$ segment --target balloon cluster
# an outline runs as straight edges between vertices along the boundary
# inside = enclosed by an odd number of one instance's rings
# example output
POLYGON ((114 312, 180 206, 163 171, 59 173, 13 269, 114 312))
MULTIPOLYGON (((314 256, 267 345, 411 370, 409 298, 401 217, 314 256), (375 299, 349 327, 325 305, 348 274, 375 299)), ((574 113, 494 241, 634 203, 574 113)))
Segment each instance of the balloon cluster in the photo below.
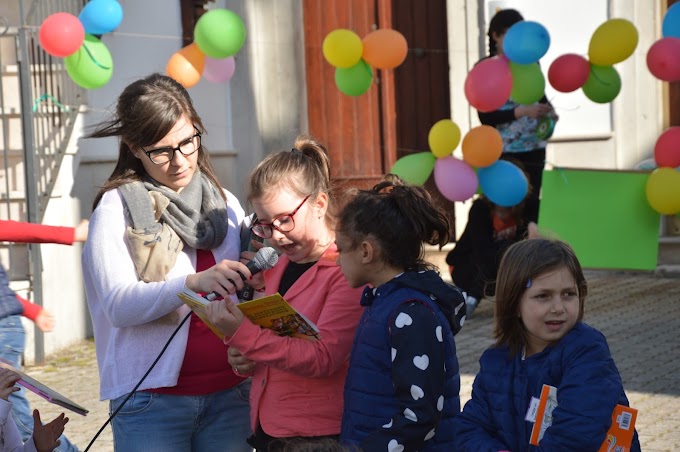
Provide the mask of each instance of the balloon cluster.
MULTIPOLYGON (((664 131, 656 141, 654 149, 654 159, 656 167, 649 176, 646 185, 646 197, 651 207, 660 214, 672 215, 680 213, 680 173, 676 169, 680 169, 680 127, 674 126, 664 131)), ((651 73, 660 80, 671 82, 680 81, 680 3, 675 3, 667 10, 662 23, 662 38, 656 41, 650 48, 647 54, 647 65, 651 73)))
POLYGON ((185 87, 189 88, 197 84, 203 76, 208 82, 221 83, 229 81, 235 72, 235 61, 234 56, 243 46, 246 36, 245 24, 238 15, 228 9, 213 9, 203 14, 197 22, 194 28, 194 42, 174 53, 170 58, 166 66, 166 73, 185 87))
POLYGON ((104 86, 111 78, 113 71, 113 61, 110 52, 106 46, 97 36, 114 31, 121 23, 123 16, 122 6, 115 0, 90 0, 84 7, 78 17, 65 12, 54 13, 46 18, 41 25, 39 31, 39 38, 40 44, 47 53, 55 57, 64 58, 66 70, 71 79, 78 85, 86 89, 95 89, 104 86))
POLYGON ((615 99, 621 88, 621 79, 613 65, 623 61, 632 55, 638 45, 638 32, 634 25, 626 19, 615 18, 602 23, 594 32, 589 42, 588 59, 576 54, 565 54, 555 59, 549 68, 548 75, 549 82, 554 89, 561 92, 571 92, 581 88, 585 96, 592 101, 598 103, 608 103, 615 99))
POLYGON ((443 119, 434 124, 427 135, 430 152, 415 153, 401 158, 395 162, 390 172, 413 184, 423 185, 433 172, 436 186, 444 197, 452 201, 464 201, 472 197, 480 189, 494 203, 506 207, 510 207, 520 203, 526 196, 528 189, 528 181, 522 170, 515 165, 505 160, 499 160, 503 147, 503 141, 498 131, 493 127, 484 125, 471 129, 464 137, 461 144, 463 160, 457 159, 451 155, 461 141, 461 132, 456 123, 449 119, 443 119))
POLYGON ((350 96, 358 96, 367 92, 373 81, 373 67, 380 69, 392 69, 400 65, 406 58, 408 49, 406 40, 402 34, 392 29, 379 29, 369 33, 362 39, 353 31, 345 29, 337 29, 327 34, 322 45, 322 52, 327 62, 335 67, 335 84, 341 92, 350 96))
POLYGON ((464 90, 469 103, 479 111, 486 112, 497 110, 505 104, 510 98, 520 104, 532 104, 543 98, 545 86, 545 79, 537 61, 546 54, 550 45, 550 37, 546 28, 537 22, 529 21, 519 21, 511 26, 507 31, 503 40, 503 55, 488 58, 475 65, 468 74, 465 81, 464 90))

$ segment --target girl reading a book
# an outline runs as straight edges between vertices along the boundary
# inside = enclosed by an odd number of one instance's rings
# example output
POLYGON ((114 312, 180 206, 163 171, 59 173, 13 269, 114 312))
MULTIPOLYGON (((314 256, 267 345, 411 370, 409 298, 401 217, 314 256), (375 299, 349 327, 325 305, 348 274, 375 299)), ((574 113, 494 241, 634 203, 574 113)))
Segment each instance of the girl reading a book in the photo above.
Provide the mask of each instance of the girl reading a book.
POLYGON ((237 199, 220 185, 202 141, 204 127, 185 88, 170 77, 154 74, 129 84, 119 97, 115 117, 97 127, 90 137, 118 137, 119 158, 113 172, 96 196, 88 241, 83 252, 83 273, 90 312, 92 316, 100 377, 100 396, 109 402, 111 413, 120 408, 112 422, 115 449, 127 452, 157 450, 205 451, 210 450, 251 451, 245 440, 251 433, 248 421, 250 380, 233 373, 227 361, 227 347, 195 313, 183 322, 190 310, 177 295, 185 287, 199 293, 215 292, 228 297, 243 287, 242 277, 252 276, 247 266, 240 262, 240 240, 239 227, 245 215, 237 199), (126 398, 157 358, 162 349, 164 354, 131 398, 126 398))
POLYGON ((338 261, 350 286, 359 288, 367 285, 359 302, 364 309, 355 337, 347 380, 345 384, 341 443, 367 451, 432 451, 453 450, 453 424, 460 409, 460 378, 454 335, 460 330, 465 317, 465 301, 459 289, 444 282, 435 270, 435 266, 423 260, 423 242, 441 246, 449 240, 449 223, 444 212, 434 205, 428 192, 421 187, 404 185, 397 176, 390 176, 371 190, 362 191, 345 206, 340 218, 336 238, 339 255, 338 261))
MULTIPOLYGON (((292 150, 271 154, 256 166, 250 177, 248 198, 256 216, 251 230, 282 253, 274 269, 264 271, 265 295, 281 293, 289 304, 318 327, 320 340, 279 335, 273 330, 261 328, 248 320, 230 300, 213 301, 208 307, 208 317, 226 336, 225 341, 230 346, 229 361, 239 375, 253 375, 251 398, 251 425, 255 433, 251 441, 258 451, 281 451, 285 443, 277 438, 312 437, 335 437, 339 436, 342 410, 341 400, 353 335, 362 310, 354 301, 359 298, 362 289, 350 287, 336 262, 335 231, 335 203, 330 178, 330 159, 323 145, 310 137, 298 136, 292 150)), ((252 281, 260 280, 262 274, 257 274, 252 281)))
MULTIPOLYGON (((557 405, 552 412, 552 422, 541 422, 545 432, 538 442, 540 450, 598 450, 605 440, 612 421, 612 414, 617 404, 629 406, 621 379, 603 334, 582 322, 587 291, 587 283, 578 259, 568 244, 555 240, 539 238, 517 242, 508 249, 501 261, 497 279, 495 307, 495 345, 485 351, 480 360, 480 369, 473 384, 472 397, 454 423, 456 451, 529 450, 535 423, 544 419, 535 413, 544 384, 555 388, 557 405)), ((641 450, 636 433, 630 451, 641 450)))

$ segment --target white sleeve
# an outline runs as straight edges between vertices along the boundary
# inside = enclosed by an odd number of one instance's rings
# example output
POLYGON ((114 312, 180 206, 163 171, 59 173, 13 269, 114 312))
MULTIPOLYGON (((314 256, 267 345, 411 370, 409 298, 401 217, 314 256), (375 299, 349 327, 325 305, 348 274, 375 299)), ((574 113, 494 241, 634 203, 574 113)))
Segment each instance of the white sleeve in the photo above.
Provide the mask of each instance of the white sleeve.
POLYGON ((0 436, 3 441, 1 450, 9 452, 36 452, 36 448, 32 436, 25 445, 24 444, 17 426, 11 414, 12 403, 0 398, 0 436))

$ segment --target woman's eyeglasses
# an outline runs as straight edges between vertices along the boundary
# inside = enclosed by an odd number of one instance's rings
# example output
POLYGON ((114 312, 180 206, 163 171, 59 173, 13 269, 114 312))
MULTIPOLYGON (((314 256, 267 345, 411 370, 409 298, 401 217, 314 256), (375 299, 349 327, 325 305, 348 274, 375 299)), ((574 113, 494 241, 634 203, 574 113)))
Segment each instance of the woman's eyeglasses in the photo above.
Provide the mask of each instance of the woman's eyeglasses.
POLYGON ((201 134, 195 126, 196 134, 185 140, 176 147, 169 146, 147 151, 143 147, 139 146, 154 164, 165 164, 173 159, 177 150, 186 157, 198 151, 201 145, 201 134))
POLYGON ((280 232, 284 233, 292 231, 295 226, 294 216, 311 195, 307 195, 302 201, 291 213, 278 216, 270 223, 263 223, 256 219, 251 229, 256 236, 267 239, 272 237, 274 228, 280 232))

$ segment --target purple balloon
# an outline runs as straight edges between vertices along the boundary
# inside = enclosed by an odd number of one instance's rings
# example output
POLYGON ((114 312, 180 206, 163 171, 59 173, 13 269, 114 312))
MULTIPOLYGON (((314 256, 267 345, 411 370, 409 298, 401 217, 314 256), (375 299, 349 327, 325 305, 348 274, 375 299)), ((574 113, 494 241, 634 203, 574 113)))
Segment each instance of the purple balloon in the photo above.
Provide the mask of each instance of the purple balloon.
POLYGON ((229 81, 232 77, 235 71, 235 60, 233 56, 221 59, 214 59, 207 56, 206 55, 204 69, 202 75, 208 81, 215 83, 223 83, 229 81))
POLYGON ((478 179, 474 169, 465 162, 454 157, 450 156, 448 157, 440 158, 436 160, 434 170, 434 176, 435 182, 439 190, 444 197, 452 201, 464 201, 470 198, 477 192, 478 184, 478 179))

